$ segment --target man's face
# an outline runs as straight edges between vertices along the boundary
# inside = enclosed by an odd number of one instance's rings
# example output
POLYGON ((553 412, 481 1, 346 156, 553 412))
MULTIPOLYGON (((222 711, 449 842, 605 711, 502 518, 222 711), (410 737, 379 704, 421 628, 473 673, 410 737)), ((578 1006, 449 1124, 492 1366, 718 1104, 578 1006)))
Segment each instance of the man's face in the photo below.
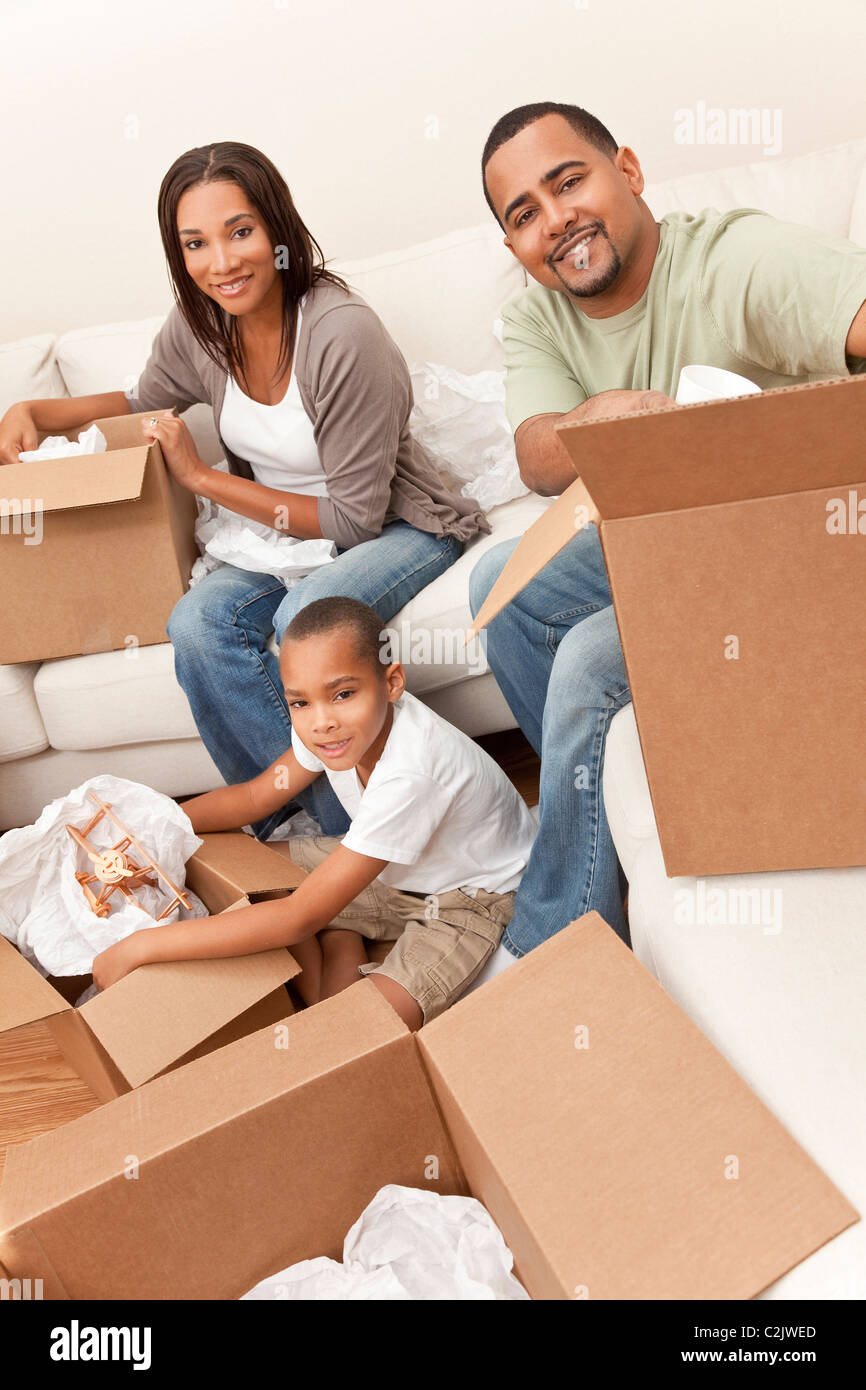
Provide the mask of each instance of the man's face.
POLYGON ((400 663, 376 668, 359 656, 353 634, 349 631, 337 631, 296 640, 283 640, 280 651, 280 669, 292 723, 303 744, 331 770, 348 770, 362 761, 371 749, 377 758, 387 736, 389 707, 405 688, 405 676, 400 663))
POLYGON ((486 166, 487 189, 506 232, 505 243, 528 272, 541 286, 577 297, 594 297, 609 289, 635 253, 641 235, 640 196, 645 182, 634 152, 623 146, 613 160, 582 139, 562 116, 550 113, 531 124, 497 150, 486 166))

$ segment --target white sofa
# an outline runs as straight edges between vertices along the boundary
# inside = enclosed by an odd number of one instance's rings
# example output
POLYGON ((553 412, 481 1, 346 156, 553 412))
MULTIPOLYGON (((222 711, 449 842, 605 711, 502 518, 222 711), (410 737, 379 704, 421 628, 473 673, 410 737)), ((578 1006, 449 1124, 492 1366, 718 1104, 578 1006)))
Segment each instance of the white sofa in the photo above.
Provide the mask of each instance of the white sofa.
MULTIPOLYGON (((614 719, 605 758, 604 795, 614 838, 629 881, 629 908, 634 950, 858 1208, 866 1213, 866 1131, 863 1120, 866 1068, 860 982, 866 977, 866 869, 751 877, 783 888, 784 922, 779 934, 765 934, 760 926, 685 928, 675 926, 674 893, 691 881, 666 879, 631 707, 614 719)), ((174 680, 171 647, 167 645, 0 669, 0 829, 33 820, 48 800, 100 770, 140 780, 175 796, 205 790, 221 781, 196 734, 185 698, 174 680)), ((486 225, 361 263, 337 266, 379 312, 409 361, 439 361, 469 372, 501 367, 501 350, 492 330, 502 303, 523 286, 522 271, 504 249, 498 229, 486 225)), ((683 178, 648 188, 645 197, 657 217, 676 209, 754 207, 866 244, 866 141, 865 137, 824 151, 683 178)), ((138 374, 161 318, 29 339, 0 349, 0 409, 21 398, 114 389, 138 374)), ((467 575, 484 548, 523 532, 547 503, 530 495, 496 509, 490 515, 494 534, 471 545, 458 562, 396 616, 418 627, 462 628, 469 622, 467 575)), ((515 725, 489 672, 452 662, 412 671, 412 689, 473 736, 515 725)), ((828 1244, 769 1290, 767 1297, 863 1298, 866 1294, 866 1222, 828 1244)), ((206 458, 217 457, 207 411, 199 406, 188 416, 206 458)))

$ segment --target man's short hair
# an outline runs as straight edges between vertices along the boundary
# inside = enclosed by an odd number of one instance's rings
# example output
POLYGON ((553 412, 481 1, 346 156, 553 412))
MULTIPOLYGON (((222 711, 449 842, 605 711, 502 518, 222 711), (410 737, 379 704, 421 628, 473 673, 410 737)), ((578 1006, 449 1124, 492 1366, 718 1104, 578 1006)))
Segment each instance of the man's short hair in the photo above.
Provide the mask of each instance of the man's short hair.
POLYGON ((581 138, 612 159, 616 154, 619 147, 609 130, 593 115, 581 107, 554 102, 538 102, 524 105, 509 111, 496 122, 487 138, 483 151, 481 164, 483 189, 487 203, 499 223, 499 216, 489 195, 486 178, 486 167, 492 157, 501 146, 537 120, 549 114, 562 115, 581 138))
POLYGON ((350 632, 355 640, 358 657, 381 674, 385 669, 381 655, 383 644, 383 624, 379 615, 365 603, 347 596, 334 596, 315 600, 299 611, 285 629, 280 647, 287 642, 342 631, 350 632))

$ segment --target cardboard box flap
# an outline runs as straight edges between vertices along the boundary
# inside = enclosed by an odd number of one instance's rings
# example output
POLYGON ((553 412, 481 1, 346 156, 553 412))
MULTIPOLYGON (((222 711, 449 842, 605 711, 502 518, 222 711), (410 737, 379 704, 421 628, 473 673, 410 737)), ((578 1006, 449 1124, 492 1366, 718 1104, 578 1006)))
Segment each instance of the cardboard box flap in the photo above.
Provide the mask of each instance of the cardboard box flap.
POLYGON ((9 941, 0 935, 0 1033, 31 1023, 44 1020, 72 1007, 23 957, 9 941))
POLYGON ((473 1190, 505 1228, 520 1270, 524 1251, 547 1296, 668 1299, 749 1298, 859 1218, 854 1208, 596 913, 592 913, 571 925, 419 1032, 418 1040, 458 1153, 473 1190))
POLYGON ((484 628, 576 534, 576 509, 584 505, 584 495, 580 479, 564 491, 528 529, 512 553, 490 590, 469 630, 467 639, 484 628))
MULTIPOLYGON (((612 523, 604 529, 604 552, 641 747, 667 875, 675 878, 863 865, 866 842, 866 797, 861 749, 866 728, 866 671, 861 648, 829 635, 866 632, 866 538, 856 533, 856 519, 847 536, 827 534, 835 488, 612 523)), ((759 918, 767 931, 766 906, 776 895, 767 891, 759 918)), ((759 920, 734 910, 731 921, 759 920)), ((749 880, 737 885, 749 902, 749 880)))
MULTIPOLYGON (((97 426, 104 435, 109 450, 118 450, 150 443, 149 438, 145 436, 142 427, 142 421, 167 413, 162 409, 157 409, 111 417, 96 418, 90 423, 97 426)), ((169 413, 177 418, 177 410, 173 406, 169 413)))
POLYGON ((38 512, 44 513, 74 509, 136 499, 141 493, 148 454, 147 445, 104 453, 56 459, 47 459, 9 465, 2 469, 3 509, 10 515, 38 512))
POLYGON ((289 952, 282 948, 247 956, 150 964, 132 972, 82 1006, 79 1012, 131 1087, 140 1086, 197 1046, 221 1027, 298 973, 300 969, 289 952))
POLYGON ((288 891, 298 886, 306 875, 292 860, 246 833, 240 831, 230 832, 206 833, 200 836, 203 842, 190 862, 203 865, 226 883, 235 886, 239 893, 253 894, 283 890, 288 891))
MULTIPOLYGON (((123 1172, 126 1154, 135 1154, 140 1166, 173 1149, 181 1149, 207 1132, 225 1126, 233 1117, 255 1110, 290 1091, 296 1091, 387 1045, 411 1040, 406 1027, 370 982, 359 982, 358 987, 286 1019, 288 1047, 277 1048, 268 1033, 256 1033, 153 1080, 142 1090, 130 1092, 58 1128, 8 1150, 0 1192, 0 1235, 20 1227, 44 1213, 102 1185, 123 1172)), ((351 1163, 351 1152, 337 1156, 340 1164, 351 1163)), ((110 1221, 110 1207, 101 1207, 102 1219, 110 1221)), ((254 1201, 264 1194, 252 1193, 254 1201)))
POLYGON ((863 440, 866 435, 866 375, 823 382, 807 383, 727 400, 671 407, 593 422, 562 424, 555 429, 598 509, 603 521, 862 482, 864 478, 863 440))

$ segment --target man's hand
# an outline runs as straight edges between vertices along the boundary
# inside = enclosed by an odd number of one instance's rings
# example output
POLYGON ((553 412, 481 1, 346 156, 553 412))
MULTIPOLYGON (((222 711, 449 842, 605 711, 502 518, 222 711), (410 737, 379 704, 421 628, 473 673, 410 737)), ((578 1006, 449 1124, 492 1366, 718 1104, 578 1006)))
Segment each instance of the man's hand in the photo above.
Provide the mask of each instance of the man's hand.
POLYGON ((580 421, 586 422, 606 419, 630 413, 655 409, 676 404, 674 400, 660 391, 652 390, 617 390, 603 392, 591 397, 579 407, 561 416, 557 422, 558 424, 580 421))
POLYGON ((207 467, 198 455, 194 440, 185 422, 175 416, 169 410, 148 417, 141 423, 146 439, 159 441, 168 470, 180 485, 195 493, 207 467))
POLYGON ((142 938, 147 937, 148 929, 144 929, 135 932, 98 954, 94 959, 92 969, 93 980, 100 991, 106 989, 145 962, 145 955, 142 938))
POLYGON ((574 464, 557 436, 555 426, 565 423, 600 420, 623 414, 652 409, 675 404, 671 398, 655 390, 611 390, 597 394, 567 413, 549 413, 532 417, 520 424, 515 434, 515 446, 522 482, 540 496, 558 496, 576 480, 574 464))
POLYGON ((10 407, 0 421, 0 465, 19 463, 19 453, 36 449, 38 445, 38 433, 29 408, 25 403, 18 403, 10 407))

